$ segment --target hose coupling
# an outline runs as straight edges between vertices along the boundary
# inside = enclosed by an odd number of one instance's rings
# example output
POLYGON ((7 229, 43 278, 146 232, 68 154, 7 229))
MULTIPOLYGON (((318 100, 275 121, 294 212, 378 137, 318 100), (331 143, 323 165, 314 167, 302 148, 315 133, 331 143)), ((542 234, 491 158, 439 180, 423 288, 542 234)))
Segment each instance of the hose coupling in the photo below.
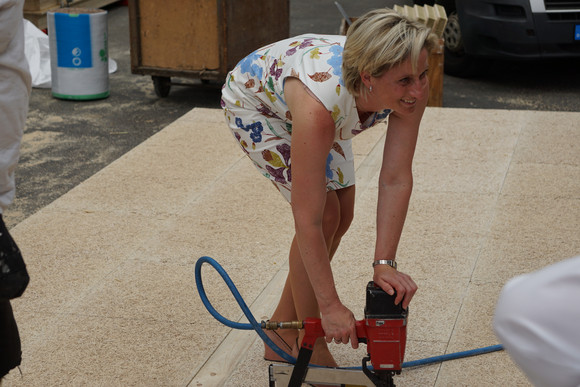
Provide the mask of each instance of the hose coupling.
POLYGON ((264 329, 268 330, 287 329, 303 329, 304 325, 303 326, 303 321, 280 321, 282 322, 266 320, 268 321, 261 321, 261 328, 264 329))

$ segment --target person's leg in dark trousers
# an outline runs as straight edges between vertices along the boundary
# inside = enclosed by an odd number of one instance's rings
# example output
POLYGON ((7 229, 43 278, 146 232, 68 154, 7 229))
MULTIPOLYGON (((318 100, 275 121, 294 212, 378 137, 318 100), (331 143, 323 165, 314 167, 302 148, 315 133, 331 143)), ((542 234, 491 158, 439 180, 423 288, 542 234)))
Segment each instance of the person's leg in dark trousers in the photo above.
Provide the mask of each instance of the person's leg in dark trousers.
POLYGON ((4 223, 2 215, 0 213, 0 256, 1 268, 4 273, 12 271, 10 280, 3 276, 2 288, 3 292, 0 298, 0 380, 14 368, 21 364, 21 343, 18 328, 14 316, 11 304, 9 299, 15 297, 19 297, 25 290, 29 281, 22 276, 14 275, 14 273, 21 274, 26 272, 25 266, 23 261, 17 262, 13 257, 21 257, 19 249, 9 232, 4 223), (18 268, 15 263, 21 264, 18 268), (10 291, 7 296, 6 289, 10 291))
POLYGON ((14 318, 10 301, 0 301, 0 379, 6 375, 12 369, 20 365, 21 361, 21 347, 20 338, 16 322, 14 318))

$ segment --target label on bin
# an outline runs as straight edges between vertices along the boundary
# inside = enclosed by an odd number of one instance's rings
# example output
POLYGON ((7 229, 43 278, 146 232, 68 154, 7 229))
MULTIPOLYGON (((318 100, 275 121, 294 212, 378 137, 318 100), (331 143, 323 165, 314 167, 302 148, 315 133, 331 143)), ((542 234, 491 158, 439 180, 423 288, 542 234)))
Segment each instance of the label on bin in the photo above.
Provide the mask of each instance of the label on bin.
POLYGON ((90 18, 88 14, 73 14, 55 13, 55 25, 57 52, 57 63, 58 67, 78 68, 88 68, 92 67, 92 56, 91 37, 90 18))

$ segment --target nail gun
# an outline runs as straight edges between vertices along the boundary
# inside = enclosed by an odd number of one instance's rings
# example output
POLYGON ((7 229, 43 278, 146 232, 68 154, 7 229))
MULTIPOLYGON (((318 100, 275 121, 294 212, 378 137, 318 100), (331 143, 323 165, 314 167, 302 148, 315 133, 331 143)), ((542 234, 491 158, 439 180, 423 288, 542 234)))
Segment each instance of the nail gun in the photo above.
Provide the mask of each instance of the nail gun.
MULTIPOLYGON (((304 329, 305 333, 296 363, 292 365, 270 364, 270 387, 285 385, 292 387, 299 387, 304 383, 331 384, 366 386, 395 387, 393 376, 401 372, 404 357, 406 342, 406 330, 408 311, 402 308, 401 303, 395 306, 394 302, 396 295, 389 295, 371 281, 366 286, 366 304, 364 312, 364 319, 356 322, 356 330, 359 343, 367 344, 367 356, 362 359, 362 370, 324 367, 311 367, 309 363, 316 339, 325 336, 320 319, 308 318, 302 321, 299 328, 304 329), (369 367, 369 361, 373 367, 369 367)), ((287 328, 297 328, 296 322, 284 323, 262 322, 262 327, 268 329, 287 328)))

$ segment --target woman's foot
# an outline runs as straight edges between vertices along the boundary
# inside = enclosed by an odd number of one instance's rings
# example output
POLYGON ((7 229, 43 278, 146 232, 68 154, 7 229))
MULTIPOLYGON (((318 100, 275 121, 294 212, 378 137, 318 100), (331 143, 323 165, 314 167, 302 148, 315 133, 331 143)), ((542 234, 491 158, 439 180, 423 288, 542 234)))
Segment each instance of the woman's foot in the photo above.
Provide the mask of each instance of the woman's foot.
MULTIPOLYGON (((299 350, 297 340, 297 334, 284 335, 287 336, 284 338, 279 334, 275 331, 271 330, 264 330, 264 332, 279 348, 292 357, 297 358, 299 350), (292 335, 294 337, 292 340, 292 335), (288 344, 292 343, 293 345, 288 344)), ((271 348, 264 342, 265 349, 264 356, 264 360, 275 362, 282 362, 287 363, 287 361, 279 355, 271 348)))
MULTIPOLYGON (((269 330, 264 330, 264 332, 279 348, 292 357, 298 358, 300 346, 298 342, 299 338, 295 331, 287 330, 280 331, 280 335, 277 331, 269 330)), ((317 338, 310 361, 310 364, 329 367, 336 367, 338 366, 331 353, 324 338, 317 338)), ((279 355, 264 342, 265 349, 264 356, 264 360, 275 362, 283 362, 287 363, 287 361, 279 355)))
POLYGON ((338 365, 331 354, 326 342, 324 338, 318 338, 315 343, 311 359, 309 363, 320 366, 333 367, 338 367, 338 365))

